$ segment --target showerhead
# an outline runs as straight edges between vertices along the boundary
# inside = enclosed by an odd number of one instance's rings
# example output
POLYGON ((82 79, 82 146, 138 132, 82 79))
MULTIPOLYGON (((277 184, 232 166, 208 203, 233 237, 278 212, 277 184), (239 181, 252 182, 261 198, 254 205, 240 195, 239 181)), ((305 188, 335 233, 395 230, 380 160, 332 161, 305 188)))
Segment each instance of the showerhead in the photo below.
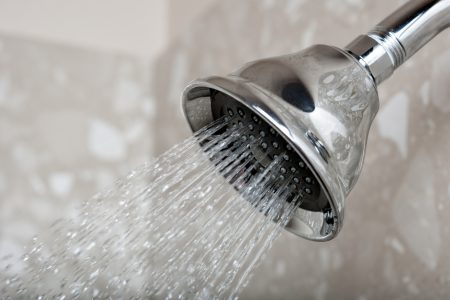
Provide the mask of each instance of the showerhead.
POLYGON ((412 55, 443 28, 442 15, 446 16, 447 24, 450 24, 450 0, 438 1, 410 1, 378 25, 375 30, 359 37, 343 50, 338 48, 324 45, 316 45, 297 53, 251 62, 232 74, 224 77, 214 76, 195 81, 186 88, 183 97, 183 108, 191 129, 196 131, 220 118, 226 118, 230 127, 237 126, 247 128, 246 135, 260 138, 251 151, 261 171, 278 156, 284 155, 285 159, 281 173, 290 172, 291 176, 282 176, 291 180, 296 192, 302 195, 302 202, 285 229, 308 239, 320 241, 330 240, 340 231, 343 222, 345 199, 353 188, 361 172, 369 129, 379 107, 377 85, 389 76, 401 63, 412 55))
POLYGON ((378 108, 378 101, 375 86, 368 73, 347 53, 336 48, 319 45, 291 55, 257 61, 249 64, 237 72, 227 77, 211 77, 192 83, 186 90, 184 96, 184 109, 192 130, 196 131, 222 116, 234 117, 232 122, 252 129, 249 134, 257 135, 262 140, 252 153, 263 168, 277 155, 286 152, 288 156, 286 170, 292 170, 300 193, 304 195, 303 201, 291 222, 287 225, 287 229, 299 235, 316 240, 328 240, 338 232, 342 222, 344 199, 360 174, 367 134, 370 124, 378 108))

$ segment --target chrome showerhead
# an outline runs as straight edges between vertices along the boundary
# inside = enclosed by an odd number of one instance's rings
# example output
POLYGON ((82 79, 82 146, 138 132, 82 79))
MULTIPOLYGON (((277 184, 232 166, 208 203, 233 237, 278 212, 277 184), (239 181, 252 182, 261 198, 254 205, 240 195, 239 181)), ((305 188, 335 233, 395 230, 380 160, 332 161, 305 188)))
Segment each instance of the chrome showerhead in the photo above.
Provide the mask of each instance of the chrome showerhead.
POLYGON ((438 1, 410 1, 382 22, 371 32, 358 38, 343 50, 338 48, 324 45, 316 45, 297 53, 251 62, 230 75, 222 77, 217 76, 196 80, 187 87, 183 96, 183 108, 192 130, 196 131, 220 118, 230 118, 229 126, 247 127, 247 135, 258 136, 259 142, 251 150, 262 171, 271 160, 280 155, 287 155, 284 170, 292 172, 291 180, 302 197, 302 203, 285 229, 311 240, 323 241, 333 239, 343 224, 345 199, 353 188, 361 172, 369 129, 379 107, 377 85, 387 78, 399 65, 450 23, 450 0, 438 1))
POLYGON ((332 47, 319 45, 291 55, 257 61, 249 64, 237 72, 227 77, 211 77, 192 83, 186 90, 184 96, 184 109, 192 130, 196 131, 222 116, 236 116, 232 122, 240 122, 245 126, 253 126, 252 131, 263 139, 253 153, 256 159, 264 166, 276 155, 285 151, 289 152, 290 168, 295 168, 299 188, 306 196, 287 229, 307 238, 318 240, 328 240, 338 232, 342 222, 344 201, 345 197, 353 186, 361 170, 366 139, 371 122, 378 108, 378 101, 375 86, 366 70, 358 64, 352 56, 344 51, 332 47))

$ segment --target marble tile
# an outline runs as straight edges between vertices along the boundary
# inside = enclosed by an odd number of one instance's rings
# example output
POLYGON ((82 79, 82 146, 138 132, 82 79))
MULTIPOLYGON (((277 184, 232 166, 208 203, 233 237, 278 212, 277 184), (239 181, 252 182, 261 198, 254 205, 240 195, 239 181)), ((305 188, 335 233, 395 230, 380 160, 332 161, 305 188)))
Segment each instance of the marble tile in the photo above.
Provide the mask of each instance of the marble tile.
POLYGON ((46 230, 55 219, 69 216, 75 207, 98 191, 110 185, 116 177, 123 176, 132 168, 153 157, 153 133, 149 125, 154 115, 154 104, 148 87, 150 71, 146 64, 136 58, 112 53, 104 53, 34 40, 1 35, 0 42, 0 257, 11 252, 19 255, 23 246, 37 233, 46 230))
MULTIPOLYGON (((174 38, 164 53, 151 66, 134 57, 83 49, 35 40, 0 35, 0 253, 20 253, 24 244, 56 218, 70 215, 76 205, 137 165, 164 151, 190 134, 181 111, 180 96, 185 85, 194 78, 207 75, 228 73, 247 61, 299 50, 313 43, 323 43, 342 46, 375 24, 403 1, 331 0, 310 1, 288 0, 208 1, 205 11, 172 30, 174 38)), ((381 108, 370 134, 364 168, 360 180, 346 202, 346 218, 343 230, 335 240, 325 243, 309 242, 285 232, 262 262, 242 295, 242 299, 444 299, 450 298, 450 260, 445 256, 450 245, 450 222, 447 217, 450 207, 450 137, 449 74, 450 66, 450 34, 445 31, 397 71, 379 90, 381 108)), ((182 2, 172 1, 172 18, 184 13, 182 2)))
MULTIPOLYGON (((450 223, 446 217, 449 211, 450 162, 445 154, 450 152, 449 81, 450 61, 448 51, 450 44, 450 32, 444 32, 399 69, 379 90, 381 106, 371 131, 363 174, 347 201, 345 226, 337 239, 326 243, 314 243, 300 239, 285 232, 258 268, 252 280, 242 295, 243 299, 426 299, 448 298, 450 294, 450 262, 445 256, 450 245, 449 235, 450 223)), ((241 1, 219 1, 189 27, 184 28, 183 34, 171 43, 170 47, 160 59, 154 71, 158 76, 152 87, 158 99, 168 100, 157 104, 157 110, 161 113, 155 120, 159 126, 163 126, 170 134, 166 137, 158 139, 156 152, 160 152, 187 134, 184 119, 177 113, 177 119, 167 117, 170 111, 179 110, 179 93, 181 88, 195 77, 229 73, 246 61, 295 51, 314 43, 326 43, 342 47, 358 34, 367 30, 399 5, 401 1, 289 1, 241 1)))

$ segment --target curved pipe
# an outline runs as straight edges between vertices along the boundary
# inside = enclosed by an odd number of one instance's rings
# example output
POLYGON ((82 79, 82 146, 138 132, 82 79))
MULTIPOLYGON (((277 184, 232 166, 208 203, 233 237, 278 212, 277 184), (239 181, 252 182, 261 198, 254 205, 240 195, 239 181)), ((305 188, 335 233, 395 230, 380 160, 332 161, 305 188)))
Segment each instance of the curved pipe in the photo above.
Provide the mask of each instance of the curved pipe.
POLYGON ((450 26, 450 0, 412 0, 405 4, 377 25, 365 35, 361 35, 349 44, 346 48, 371 74, 377 84, 379 84, 391 75, 395 69, 414 54, 439 33, 450 26))

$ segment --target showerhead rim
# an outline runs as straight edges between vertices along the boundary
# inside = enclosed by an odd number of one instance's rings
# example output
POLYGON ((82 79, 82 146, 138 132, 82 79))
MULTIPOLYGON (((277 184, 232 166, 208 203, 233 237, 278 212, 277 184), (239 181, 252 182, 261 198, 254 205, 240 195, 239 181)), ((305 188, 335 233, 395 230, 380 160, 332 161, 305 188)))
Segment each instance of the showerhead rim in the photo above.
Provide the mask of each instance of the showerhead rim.
MULTIPOLYGON (((190 83, 183 92, 182 101, 183 110, 186 116, 191 130, 195 132, 204 126, 195 126, 192 118, 189 113, 188 102, 202 97, 191 94, 197 91, 208 93, 215 91, 223 93, 244 105, 275 129, 281 136, 295 151, 307 165, 319 183, 331 207, 333 218, 333 225, 325 235, 307 235, 304 231, 306 225, 299 219, 294 217, 290 223, 286 226, 287 230, 297 235, 310 240, 317 241, 327 241, 333 239, 339 232, 342 226, 344 215, 343 205, 345 197, 337 175, 333 170, 332 162, 326 160, 317 148, 318 144, 312 145, 313 142, 308 137, 306 133, 310 131, 305 127, 305 134, 300 135, 291 133, 282 115, 276 111, 280 104, 285 108, 285 103, 281 103, 282 99, 278 99, 262 88, 237 76, 232 75, 224 77, 214 76, 196 80, 190 83)), ((326 213, 322 212, 324 217, 326 213)), ((325 220, 323 226, 326 226, 325 220)))

